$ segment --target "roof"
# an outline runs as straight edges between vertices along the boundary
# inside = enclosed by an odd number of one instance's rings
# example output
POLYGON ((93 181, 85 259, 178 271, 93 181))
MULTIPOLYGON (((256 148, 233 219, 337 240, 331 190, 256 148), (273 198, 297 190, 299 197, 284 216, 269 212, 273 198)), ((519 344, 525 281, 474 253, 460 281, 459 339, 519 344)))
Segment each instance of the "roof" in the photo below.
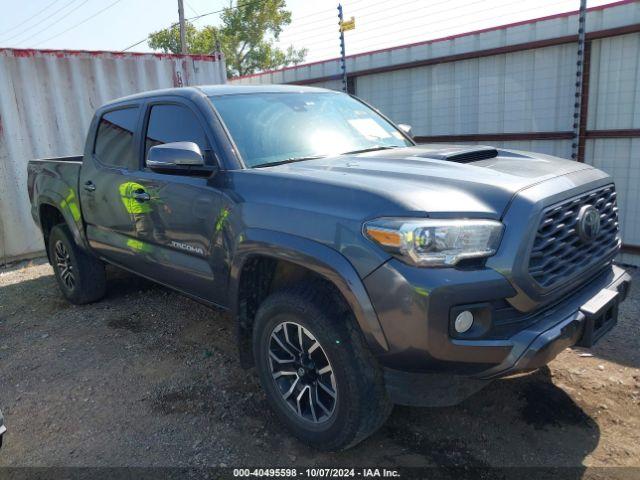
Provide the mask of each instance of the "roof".
POLYGON ((330 92, 335 93, 335 91, 314 87, 308 87, 296 85, 275 85, 266 84, 262 85, 214 85, 200 86, 196 87, 206 95, 208 96, 221 95, 228 95, 254 93, 287 93, 324 92, 330 92))
POLYGON ((207 96, 230 95, 253 93, 296 93, 315 92, 340 93, 335 91, 322 88, 293 85, 266 85, 208 85, 172 88, 153 90, 146 91, 115 99, 103 105, 102 108, 109 106, 113 106, 123 102, 127 102, 160 95, 167 96, 179 96, 188 98, 203 95, 207 96))

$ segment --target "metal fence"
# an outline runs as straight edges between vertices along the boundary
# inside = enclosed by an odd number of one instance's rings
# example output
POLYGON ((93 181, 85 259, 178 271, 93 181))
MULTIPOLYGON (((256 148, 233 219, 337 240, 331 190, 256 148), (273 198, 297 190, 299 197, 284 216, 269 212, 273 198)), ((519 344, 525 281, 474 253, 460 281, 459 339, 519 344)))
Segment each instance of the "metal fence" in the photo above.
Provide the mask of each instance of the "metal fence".
MULTIPOLYGON (((354 93, 378 108, 396 122, 412 124, 418 142, 488 143, 500 147, 535 151, 570 158, 572 150, 576 77, 578 14, 573 12, 347 57, 347 70, 354 93)), ((580 130, 578 159, 603 169, 613 175, 619 192, 622 234, 626 261, 640 264, 640 78, 640 1, 624 1, 588 9, 586 20, 586 36, 581 113, 586 127, 580 130)), ((230 80, 237 84, 282 83, 314 85, 335 89, 342 88, 338 58, 230 80)))
POLYGON ((189 56, 129 53, 0 49, 0 264, 9 260, 31 255, 43 249, 41 239, 31 217, 26 185, 27 162, 34 158, 75 155, 83 151, 86 133, 95 108, 110 100, 141 91, 186 85, 226 83, 224 59, 220 56, 189 56))

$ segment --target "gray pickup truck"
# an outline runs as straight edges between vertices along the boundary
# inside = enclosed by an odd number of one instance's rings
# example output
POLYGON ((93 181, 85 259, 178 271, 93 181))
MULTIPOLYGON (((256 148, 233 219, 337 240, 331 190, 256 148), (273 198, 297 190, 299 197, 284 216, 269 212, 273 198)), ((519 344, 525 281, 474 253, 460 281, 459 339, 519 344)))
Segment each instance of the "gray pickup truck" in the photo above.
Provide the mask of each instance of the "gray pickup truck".
POLYGON ((616 191, 610 175, 584 164, 539 154, 476 146, 416 145, 405 127, 399 128, 372 107, 349 95, 321 89, 289 86, 204 86, 148 92, 120 99, 98 108, 89 130, 83 156, 30 161, 28 168, 28 186, 34 221, 40 226, 61 292, 69 301, 80 304, 98 300, 106 294, 105 263, 113 264, 178 291, 208 305, 228 312, 235 327, 242 366, 255 367, 276 416, 300 439, 319 448, 334 450, 355 445, 382 425, 394 405, 454 405, 483 387, 489 380, 542 367, 569 345, 591 346, 616 323, 619 303, 626 298, 631 277, 612 262, 620 247, 616 191))

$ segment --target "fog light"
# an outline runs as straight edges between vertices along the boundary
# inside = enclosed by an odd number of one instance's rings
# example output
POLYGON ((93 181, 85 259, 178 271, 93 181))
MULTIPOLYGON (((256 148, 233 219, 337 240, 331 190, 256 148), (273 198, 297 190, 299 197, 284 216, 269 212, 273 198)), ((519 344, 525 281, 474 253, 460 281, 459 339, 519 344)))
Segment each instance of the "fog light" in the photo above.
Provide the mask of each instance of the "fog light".
POLYGON ((454 324, 455 331, 459 333, 463 333, 467 331, 471 328, 473 324, 474 318, 473 314, 469 311, 464 311, 457 315, 454 324))

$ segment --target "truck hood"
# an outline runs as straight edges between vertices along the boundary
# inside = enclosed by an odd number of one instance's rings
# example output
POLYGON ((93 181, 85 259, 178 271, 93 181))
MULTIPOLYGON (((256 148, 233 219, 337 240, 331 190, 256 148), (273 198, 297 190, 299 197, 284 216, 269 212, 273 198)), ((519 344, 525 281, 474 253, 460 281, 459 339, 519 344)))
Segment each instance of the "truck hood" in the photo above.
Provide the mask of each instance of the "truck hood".
POLYGON ((394 205, 398 211, 427 212, 431 217, 449 213, 464 212, 466 216, 501 217, 510 201, 516 193, 533 185, 556 177, 591 168, 587 165, 546 155, 510 150, 498 150, 491 147, 465 146, 454 146, 437 144, 330 157, 264 168, 277 176, 296 177, 297 181, 317 182, 366 192, 377 197, 383 197, 394 205))

